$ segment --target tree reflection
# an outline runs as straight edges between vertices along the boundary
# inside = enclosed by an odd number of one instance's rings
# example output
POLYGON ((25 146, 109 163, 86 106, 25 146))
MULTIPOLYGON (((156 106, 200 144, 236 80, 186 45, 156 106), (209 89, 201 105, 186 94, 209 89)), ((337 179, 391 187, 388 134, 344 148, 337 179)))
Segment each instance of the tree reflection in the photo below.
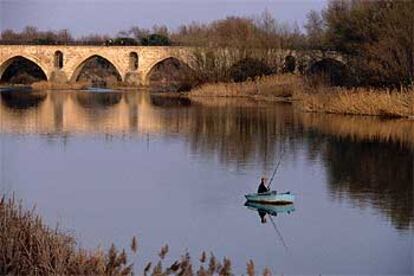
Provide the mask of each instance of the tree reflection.
POLYGON ((389 217, 397 229, 409 229, 412 225, 412 221, 414 217, 413 192, 413 170, 414 166, 413 159, 413 152, 399 146, 393 143, 384 143, 376 141, 365 141, 353 142, 348 139, 340 139, 331 137, 327 139, 326 149, 324 150, 325 160, 328 176, 328 187, 331 193, 334 198, 341 198, 345 195, 351 199, 356 205, 363 206, 369 204, 378 209, 389 217))
POLYGON ((242 167, 250 161, 255 160, 263 165, 263 172, 268 172, 272 167, 282 148, 288 147, 295 148, 294 140, 300 137, 301 128, 291 107, 287 105, 274 108, 250 100, 246 100, 233 104, 223 105, 219 107, 213 105, 209 106, 199 102, 193 103, 192 108, 184 112, 180 109, 169 110, 168 115, 162 117, 163 123, 169 130, 181 133, 185 135, 193 153, 219 158, 221 162, 238 167, 242 167))

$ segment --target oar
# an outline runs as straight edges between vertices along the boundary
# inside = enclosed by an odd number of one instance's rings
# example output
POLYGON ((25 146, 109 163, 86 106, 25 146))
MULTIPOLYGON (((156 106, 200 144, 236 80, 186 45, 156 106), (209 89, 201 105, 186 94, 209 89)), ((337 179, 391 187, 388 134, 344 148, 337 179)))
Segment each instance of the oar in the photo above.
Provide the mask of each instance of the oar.
POLYGON ((273 226, 279 237, 279 238, 281 241, 286 250, 288 250, 288 248, 280 232, 277 227, 275 222, 273 220, 271 215, 269 213, 269 217, 271 221, 273 226))

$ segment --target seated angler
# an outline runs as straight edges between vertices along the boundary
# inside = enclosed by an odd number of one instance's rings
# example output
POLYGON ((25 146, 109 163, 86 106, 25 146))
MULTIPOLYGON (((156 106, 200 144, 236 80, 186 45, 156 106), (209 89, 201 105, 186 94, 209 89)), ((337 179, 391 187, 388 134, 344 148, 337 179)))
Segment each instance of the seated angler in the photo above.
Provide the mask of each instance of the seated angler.
POLYGON ((261 180, 260 184, 259 185, 257 194, 258 192, 259 194, 262 193, 268 192, 270 190, 269 186, 266 186, 265 183, 266 178, 262 177, 261 180))

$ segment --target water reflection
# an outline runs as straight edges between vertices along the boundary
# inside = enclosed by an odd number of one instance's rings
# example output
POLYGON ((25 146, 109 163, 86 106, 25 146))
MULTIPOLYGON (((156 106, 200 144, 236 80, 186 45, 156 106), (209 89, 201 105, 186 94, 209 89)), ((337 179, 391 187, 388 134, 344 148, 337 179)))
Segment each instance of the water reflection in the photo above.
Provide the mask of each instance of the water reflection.
POLYGON ((402 148, 398 145, 391 143, 386 144, 376 141, 364 141, 355 143, 351 143, 348 139, 328 139, 324 150, 324 155, 327 159, 328 187, 331 193, 332 197, 339 200, 348 197, 357 205, 361 207, 371 205, 382 212, 391 219, 393 224, 399 229, 408 229, 412 224, 414 216, 414 210, 413 199, 414 191, 413 174, 414 162, 413 155, 406 149, 402 148))
POLYGON ((121 101, 122 97, 122 94, 115 92, 80 92, 76 94, 76 100, 78 101, 79 105, 85 108, 94 108, 98 109, 103 108, 107 108, 117 104, 121 101))
MULTIPOLYGON (((60 136, 70 140, 70 136, 79 133, 86 135, 93 134, 130 135, 166 136, 182 138, 193 154, 218 160, 226 166, 241 169, 254 165, 263 168, 261 174, 271 171, 275 159, 282 148, 287 149, 292 159, 296 158, 304 149, 309 160, 322 160, 327 173, 327 186, 332 200, 337 201, 349 199, 355 207, 371 206, 391 222, 398 229, 404 231, 413 228, 413 173, 414 123, 409 121, 383 121, 372 118, 317 115, 297 112, 289 105, 284 104, 276 106, 245 99, 241 100, 208 99, 204 100, 192 100, 181 98, 169 98, 162 96, 151 96, 146 93, 37 92, 2 92, 0 97, 1 133, 33 134, 34 133, 60 136), (21 110, 31 110, 22 113, 21 110)), ((265 210, 270 215, 277 214, 281 210, 265 210)))
POLYGON ((294 204, 277 205, 267 204, 262 204, 254 202, 250 202, 248 200, 245 204, 246 207, 250 210, 258 212, 260 219, 261 223, 266 223, 266 215, 272 216, 276 217, 278 214, 282 214, 284 213, 289 214, 295 211, 295 209, 294 204))
POLYGON ((12 109, 19 110, 24 110, 32 108, 37 107, 45 100, 47 96, 47 92, 33 92, 29 90, 21 90, 18 92, 11 90, 1 91, 1 100, 5 107, 12 109))
POLYGON ((180 107, 191 106, 191 100, 187 98, 181 97, 169 97, 158 95, 153 95, 150 97, 151 103, 151 105, 155 107, 164 107, 162 108, 171 107, 180 107))

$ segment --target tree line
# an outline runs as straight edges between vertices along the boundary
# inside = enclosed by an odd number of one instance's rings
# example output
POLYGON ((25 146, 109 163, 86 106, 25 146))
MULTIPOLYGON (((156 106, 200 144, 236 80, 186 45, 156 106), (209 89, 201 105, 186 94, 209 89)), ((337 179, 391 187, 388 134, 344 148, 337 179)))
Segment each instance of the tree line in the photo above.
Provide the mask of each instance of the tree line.
POLYGON ((348 75, 348 81, 351 85, 358 86, 394 87, 403 86, 413 86, 414 79, 414 1, 407 0, 379 0, 375 1, 355 0, 351 1, 341 0, 334 0, 329 2, 327 7, 319 13, 314 11, 310 12, 305 27, 307 31, 307 43, 311 48, 323 51, 332 50, 343 54, 347 59, 348 75))
POLYGON ((1 32, 1 37, 0 42, 4 44, 36 44, 43 45, 47 44, 51 45, 64 44, 92 44, 101 45, 107 43, 111 43, 119 45, 169 46, 167 45, 226 47, 260 48, 264 47, 273 48, 292 48, 296 47, 301 43, 298 41, 304 41, 304 34, 302 34, 298 25, 283 24, 276 21, 276 20, 266 9, 260 16, 242 17, 231 16, 205 24, 198 23, 194 22, 186 25, 181 25, 175 30, 171 30, 165 25, 155 25, 151 28, 142 28, 138 26, 134 26, 127 30, 121 30, 114 36, 96 34, 92 34, 76 38, 66 29, 55 31, 42 31, 33 26, 27 26, 20 32, 13 31, 12 29, 7 29, 1 32))

